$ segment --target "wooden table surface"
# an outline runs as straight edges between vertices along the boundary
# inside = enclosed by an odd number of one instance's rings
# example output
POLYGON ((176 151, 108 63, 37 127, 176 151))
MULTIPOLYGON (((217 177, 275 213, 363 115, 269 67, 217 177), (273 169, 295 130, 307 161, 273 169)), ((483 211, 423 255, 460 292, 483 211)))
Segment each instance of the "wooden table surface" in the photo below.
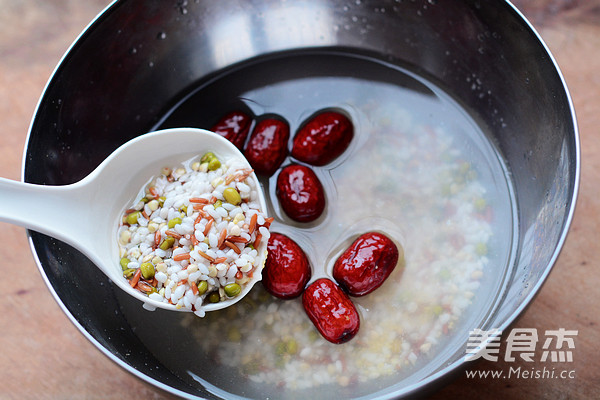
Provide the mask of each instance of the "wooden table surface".
MULTIPOLYGON (((520 0, 514 2, 536 27, 550 48, 563 72, 573 98, 579 122, 582 152, 581 185, 577 208, 570 233, 563 250, 549 278, 533 303, 514 327, 536 329, 539 334, 552 329, 578 330, 572 363, 554 363, 551 368, 574 370, 574 378, 556 379, 517 378, 503 379, 460 377, 432 397, 436 399, 456 398, 469 399, 587 399, 600 398, 600 272, 600 235, 598 230, 600 211, 600 69, 600 0, 520 0)), ((135 378, 112 362, 92 345, 71 323, 54 300, 37 269, 29 249, 24 229, 0 223, 0 264, 4 285, 0 295, 0 399, 169 399, 174 398, 135 378)), ((0 176, 19 180, 25 139, 33 112, 45 84, 64 52, 81 31, 109 2, 105 0, 0 0, 0 125, 2 129, 0 147, 0 176)), ((540 369, 549 364, 520 362, 485 361, 473 364, 472 370, 477 370, 540 369)))

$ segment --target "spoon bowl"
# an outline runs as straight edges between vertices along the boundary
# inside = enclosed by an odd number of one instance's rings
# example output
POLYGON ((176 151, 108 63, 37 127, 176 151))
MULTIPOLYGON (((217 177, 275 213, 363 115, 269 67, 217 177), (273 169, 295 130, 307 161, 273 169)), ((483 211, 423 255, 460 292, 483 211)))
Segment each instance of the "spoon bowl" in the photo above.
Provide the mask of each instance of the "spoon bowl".
MULTIPOLYGON (((78 182, 69 185, 53 186, 31 184, 0 178, 0 221, 11 223, 48 235, 67 243, 80 251, 86 256, 121 289, 143 302, 144 308, 152 310, 158 307, 170 310, 187 311, 169 303, 154 300, 132 287, 124 277, 119 262, 119 248, 117 240, 118 225, 124 211, 145 184, 165 166, 175 165, 209 151, 221 159, 234 157, 243 160, 247 168, 251 168, 244 156, 231 142, 219 135, 209 131, 195 128, 176 128, 151 132, 135 138, 124 144, 107 157, 95 170, 78 182)), ((258 249, 258 268, 251 280, 244 285, 241 293, 233 298, 203 306, 204 311, 213 311, 227 307, 242 299, 261 278, 261 270, 266 258, 267 243, 263 240, 258 249)), ((267 210, 263 190, 258 190, 258 200, 262 211, 267 210)), ((254 180, 258 189, 260 183, 253 172, 248 178, 254 180)))

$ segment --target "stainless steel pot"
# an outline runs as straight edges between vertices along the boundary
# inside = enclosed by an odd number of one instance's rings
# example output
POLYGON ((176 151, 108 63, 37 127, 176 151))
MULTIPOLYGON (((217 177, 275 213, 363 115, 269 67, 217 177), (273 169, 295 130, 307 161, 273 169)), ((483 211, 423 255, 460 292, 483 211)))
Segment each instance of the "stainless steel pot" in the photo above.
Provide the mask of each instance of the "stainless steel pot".
MULTIPOLYGON (((48 184, 72 183, 86 175, 120 144, 151 129, 174 101, 198 82, 248 59, 296 49, 337 47, 365 54, 377 54, 391 63, 411 65, 440 82, 480 119, 487 128, 510 169, 519 219, 514 234, 514 257, 505 290, 488 317, 488 327, 506 328, 524 311, 547 277, 565 239, 575 206, 579 175, 579 143, 574 111, 565 83, 549 51, 525 19, 510 3, 502 1, 467 1, 303 0, 137 1, 124 0, 113 3, 80 36, 58 66, 39 103, 28 138, 23 178, 29 182, 48 184)), ((127 319, 122 309, 139 306, 119 297, 111 283, 78 252, 53 239, 31 231, 31 245, 41 272, 57 301, 81 332, 112 360, 135 375, 164 390, 185 397, 230 397, 212 385, 192 384, 166 368, 160 356, 151 353, 141 341, 138 329, 127 319)), ((368 395, 372 397, 399 397, 435 387, 463 366, 464 352, 456 352, 432 374, 409 384, 398 382, 368 395)))

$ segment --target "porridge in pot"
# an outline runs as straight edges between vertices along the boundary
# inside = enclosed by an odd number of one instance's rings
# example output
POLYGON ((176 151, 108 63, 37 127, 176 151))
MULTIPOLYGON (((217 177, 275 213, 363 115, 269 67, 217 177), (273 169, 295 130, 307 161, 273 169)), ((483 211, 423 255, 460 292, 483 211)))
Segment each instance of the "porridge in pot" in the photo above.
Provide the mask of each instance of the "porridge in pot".
POLYGON ((322 278, 333 279, 336 260, 362 235, 368 232, 382 232, 400 249, 398 264, 378 287, 363 296, 350 296, 360 316, 360 328, 352 340, 342 344, 331 343, 322 337, 306 315, 301 298, 279 299, 258 285, 242 300, 226 310, 208 313, 205 318, 164 313, 152 319, 140 315, 139 310, 124 304, 123 310, 143 342, 170 369, 191 385, 200 385, 223 397, 229 394, 261 398, 303 398, 308 395, 358 397, 395 385, 405 385, 422 379, 457 352, 464 351, 469 330, 485 326, 486 317, 500 293, 512 253, 514 206, 510 181, 502 159, 477 123, 456 101, 435 84, 410 71, 379 60, 341 52, 312 52, 274 56, 244 65, 198 86, 169 111, 156 127, 194 126, 209 129, 222 117, 241 110, 252 119, 275 115, 282 116, 290 127, 290 141, 307 120, 321 110, 336 109, 347 115, 354 126, 353 137, 342 153, 324 163, 309 164, 288 153, 274 173, 260 177, 268 199, 268 214, 274 218, 268 230, 292 239, 306 256, 312 273, 310 283, 322 278), (321 215, 309 221, 296 221, 283 210, 277 195, 277 174, 292 164, 308 166, 323 186, 325 205, 321 215), (212 104, 205 99, 224 99, 212 104))

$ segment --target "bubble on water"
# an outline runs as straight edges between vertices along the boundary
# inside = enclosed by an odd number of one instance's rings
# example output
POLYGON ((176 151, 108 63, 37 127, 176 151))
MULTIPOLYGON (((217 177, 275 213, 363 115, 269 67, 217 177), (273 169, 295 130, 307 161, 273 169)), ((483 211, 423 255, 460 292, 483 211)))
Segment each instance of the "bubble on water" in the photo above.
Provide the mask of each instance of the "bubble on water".
POLYGON ((187 9, 188 1, 186 0, 180 0, 177 5, 177 7, 182 15, 186 15, 188 11, 187 9))
POLYGON ((167 35, 165 32, 159 32, 157 35, 157 39, 163 40, 166 39, 167 35))

